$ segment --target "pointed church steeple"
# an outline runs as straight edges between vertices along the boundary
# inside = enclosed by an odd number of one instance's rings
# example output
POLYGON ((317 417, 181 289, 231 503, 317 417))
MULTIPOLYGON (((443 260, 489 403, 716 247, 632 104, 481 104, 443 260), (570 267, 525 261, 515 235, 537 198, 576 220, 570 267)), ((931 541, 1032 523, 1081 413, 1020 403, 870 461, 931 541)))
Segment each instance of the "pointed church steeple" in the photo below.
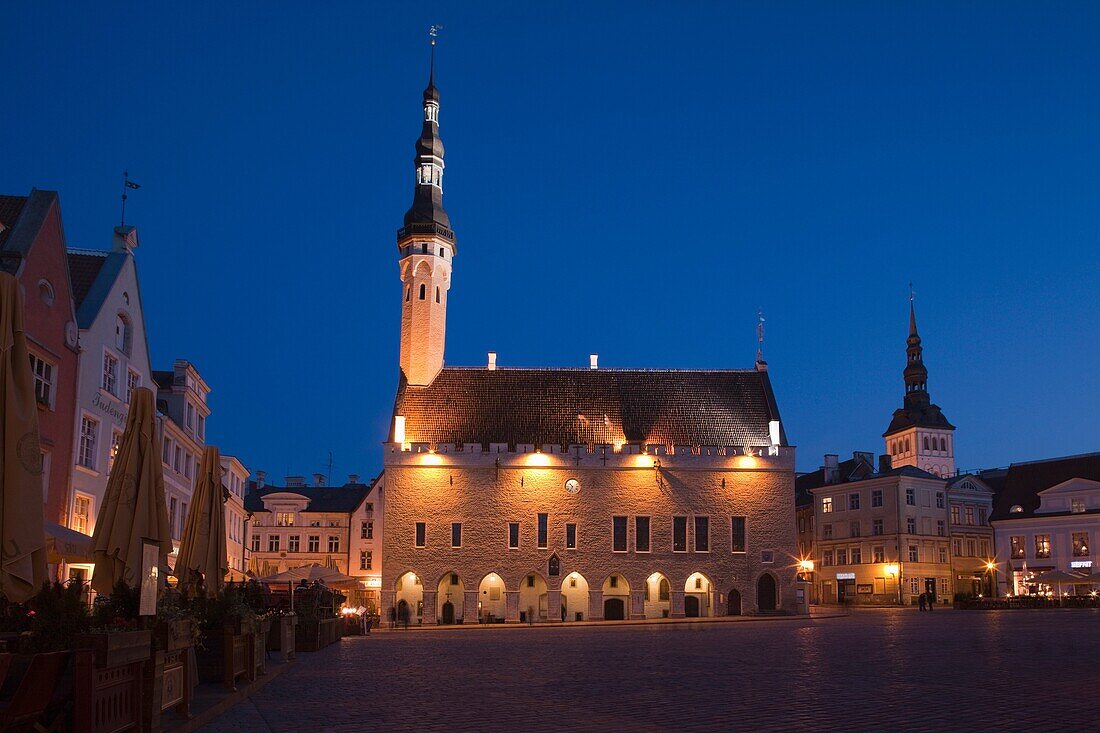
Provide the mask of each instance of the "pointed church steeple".
POLYGON ((402 319, 400 353, 400 364, 403 377, 410 386, 426 386, 434 380, 443 366, 444 357, 447 299, 451 281, 452 262, 456 253, 455 236, 442 203, 442 180, 444 165, 444 147, 439 135, 439 93, 434 82, 434 54, 436 26, 431 31, 432 46, 428 86, 423 91, 423 117, 421 134, 416 144, 414 199, 397 234, 400 274, 402 282, 402 319))
POLYGON ((403 229, 398 232, 398 239, 410 228, 419 225, 422 230, 432 229, 453 242, 454 234, 450 227, 450 221, 442 202, 442 181, 444 169, 444 146, 439 134, 440 94, 434 83, 434 58, 435 40, 432 36, 429 82, 423 93, 423 118, 421 134, 415 145, 414 167, 416 176, 413 203, 405 215, 403 229))
POLYGON ((907 363, 903 371, 904 391, 903 406, 894 412, 889 427, 883 436, 894 467, 914 466, 938 475, 953 475, 955 471, 953 436, 954 426, 949 423, 939 407, 931 402, 927 384, 928 372, 923 360, 923 348, 916 321, 914 295, 910 292, 909 332, 906 342, 907 363))

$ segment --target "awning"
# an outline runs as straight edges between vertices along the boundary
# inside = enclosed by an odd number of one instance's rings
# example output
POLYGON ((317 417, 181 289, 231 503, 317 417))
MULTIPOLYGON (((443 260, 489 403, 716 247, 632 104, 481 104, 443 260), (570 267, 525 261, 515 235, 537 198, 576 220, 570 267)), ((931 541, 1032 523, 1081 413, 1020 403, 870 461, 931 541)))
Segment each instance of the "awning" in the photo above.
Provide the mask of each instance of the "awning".
POLYGON ((52 564, 57 564, 61 562, 76 563, 92 563, 91 544, 92 537, 47 520, 44 524, 47 548, 47 561, 52 564))

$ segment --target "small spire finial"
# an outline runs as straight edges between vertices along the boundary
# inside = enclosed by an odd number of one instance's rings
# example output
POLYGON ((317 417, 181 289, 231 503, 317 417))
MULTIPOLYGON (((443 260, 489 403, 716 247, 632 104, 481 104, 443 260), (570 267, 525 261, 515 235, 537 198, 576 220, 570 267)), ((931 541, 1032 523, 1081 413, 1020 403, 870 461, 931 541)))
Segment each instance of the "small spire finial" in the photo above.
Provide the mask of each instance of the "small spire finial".
POLYGON ((443 26, 438 24, 432 24, 429 29, 429 34, 431 50, 430 57, 430 70, 429 87, 434 86, 434 52, 437 41, 437 37, 440 30, 442 30, 443 26))
POLYGON ((765 332, 765 319, 762 309, 758 309, 757 318, 757 324, 756 328, 758 344, 758 348, 756 358, 757 363, 764 363, 763 351, 765 332))
POLYGON ((909 299, 911 303, 915 301, 915 293, 913 284, 910 280, 909 285, 909 299))
POLYGON ((128 197, 127 192, 128 189, 136 190, 140 188, 140 185, 130 180, 128 176, 128 171, 123 171, 124 181, 121 197, 121 206, 120 227, 125 227, 125 214, 126 202, 128 197))

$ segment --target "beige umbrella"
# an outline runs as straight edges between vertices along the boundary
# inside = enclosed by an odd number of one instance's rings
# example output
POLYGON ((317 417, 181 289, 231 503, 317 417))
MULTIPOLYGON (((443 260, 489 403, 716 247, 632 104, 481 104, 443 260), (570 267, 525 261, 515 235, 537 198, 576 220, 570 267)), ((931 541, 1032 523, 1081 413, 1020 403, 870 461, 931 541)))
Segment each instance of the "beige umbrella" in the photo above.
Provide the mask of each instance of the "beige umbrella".
POLYGON ((57 564, 62 562, 77 563, 92 563, 91 550, 91 537, 79 532, 51 522, 45 522, 46 538, 49 564, 57 564))
POLYGON ((110 594, 119 579, 131 587, 140 586, 144 541, 159 546, 159 568, 167 568, 167 557, 173 550, 168 520, 159 443, 156 436, 154 396, 150 389, 142 387, 133 391, 125 429, 121 437, 93 534, 92 549, 95 567, 91 586, 99 593, 110 594))
POLYGON ((194 572, 202 573, 206 595, 215 596, 222 590, 228 569, 220 458, 219 448, 207 446, 202 455, 197 482, 188 513, 175 567, 175 574, 181 588, 190 588, 196 579, 194 572))
POLYGON ((12 601, 21 602, 33 596, 47 579, 47 555, 42 513, 42 459, 40 450, 36 400, 25 337, 23 304, 17 280, 8 273, 0 272, 0 444, 2 451, 0 458, 0 593, 12 601))

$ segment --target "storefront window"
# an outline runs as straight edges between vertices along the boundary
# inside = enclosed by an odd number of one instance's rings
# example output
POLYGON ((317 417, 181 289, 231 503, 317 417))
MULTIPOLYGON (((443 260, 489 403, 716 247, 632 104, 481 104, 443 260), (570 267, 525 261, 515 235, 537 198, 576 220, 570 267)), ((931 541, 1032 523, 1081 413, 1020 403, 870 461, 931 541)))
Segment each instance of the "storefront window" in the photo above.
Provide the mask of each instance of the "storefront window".
POLYGON ((1073 556, 1078 557, 1087 557, 1090 553, 1087 532, 1072 532, 1073 552, 1073 556))
POLYGON ((1049 558, 1051 554, 1051 543, 1049 534, 1041 534, 1035 536, 1035 558, 1049 558))

